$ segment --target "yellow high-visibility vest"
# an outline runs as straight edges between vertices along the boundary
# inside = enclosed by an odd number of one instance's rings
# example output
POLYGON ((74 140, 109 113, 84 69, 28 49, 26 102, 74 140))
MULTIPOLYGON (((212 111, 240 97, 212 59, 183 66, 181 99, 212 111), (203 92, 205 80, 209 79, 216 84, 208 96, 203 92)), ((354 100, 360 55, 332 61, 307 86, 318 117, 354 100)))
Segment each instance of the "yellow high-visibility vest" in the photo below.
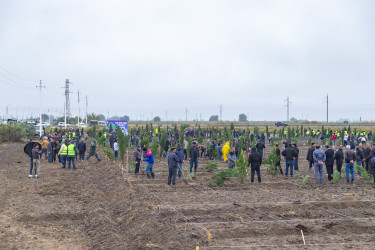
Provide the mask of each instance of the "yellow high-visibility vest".
POLYGON ((74 144, 70 144, 67 148, 68 154, 68 156, 75 156, 75 145, 74 144))
POLYGON ((64 144, 62 144, 61 147, 62 147, 62 151, 61 151, 60 155, 67 155, 67 146, 64 144))

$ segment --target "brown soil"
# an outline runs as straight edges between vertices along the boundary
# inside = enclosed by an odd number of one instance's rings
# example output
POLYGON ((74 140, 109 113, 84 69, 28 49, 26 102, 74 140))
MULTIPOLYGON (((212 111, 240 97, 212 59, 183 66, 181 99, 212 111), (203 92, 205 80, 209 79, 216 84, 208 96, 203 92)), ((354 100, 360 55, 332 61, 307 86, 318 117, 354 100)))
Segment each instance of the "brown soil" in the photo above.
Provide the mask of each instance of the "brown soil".
MULTIPOLYGON (((154 170, 157 174, 155 180, 147 180, 145 175, 136 176, 126 174, 123 178, 118 163, 111 162, 98 152, 103 161, 99 162, 94 158, 77 164, 78 170, 61 169, 61 164, 50 164, 43 160, 39 179, 28 178, 29 159, 23 152, 24 144, 12 143, 7 145, 0 145, 1 164, 0 169, 0 249, 194 249, 199 244, 200 249, 211 248, 227 248, 243 249, 263 247, 267 249, 279 248, 292 249, 375 249, 375 186, 358 176, 353 184, 348 184, 343 180, 336 184, 327 183, 315 185, 312 173, 308 173, 305 158, 307 148, 301 148, 300 175, 311 175, 308 186, 299 185, 300 177, 272 177, 266 173, 266 166, 262 166, 262 183, 250 184, 248 178, 243 185, 237 183, 234 179, 227 182, 222 187, 212 188, 207 185, 210 178, 214 173, 200 172, 207 160, 201 160, 197 177, 187 185, 179 179, 175 188, 167 185, 167 168, 165 159, 155 161, 154 170), (207 234, 210 230, 211 244, 208 243, 207 234), (307 245, 303 246, 302 229, 307 245)), ((221 163, 218 169, 225 169, 227 164, 221 163)), ((184 167, 189 168, 185 162, 184 167)))

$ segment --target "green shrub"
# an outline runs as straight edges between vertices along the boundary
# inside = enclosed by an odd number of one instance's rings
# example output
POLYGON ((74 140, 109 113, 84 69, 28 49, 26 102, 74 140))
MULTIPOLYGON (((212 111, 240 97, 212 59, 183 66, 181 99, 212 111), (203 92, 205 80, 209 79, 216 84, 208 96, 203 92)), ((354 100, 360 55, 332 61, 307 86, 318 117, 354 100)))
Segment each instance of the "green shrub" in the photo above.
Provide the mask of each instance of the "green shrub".
POLYGON ((309 181, 310 176, 306 175, 308 176, 303 176, 300 182, 300 184, 305 186, 306 185, 308 184, 308 179, 309 181))
POLYGON ((341 178, 341 176, 340 172, 339 172, 336 170, 335 170, 332 176, 333 178, 331 182, 334 183, 334 184, 339 182, 341 178))
POLYGON ((212 172, 217 169, 219 164, 217 163, 219 162, 209 162, 211 163, 207 163, 203 169, 204 172, 212 172))
POLYGON ((14 124, 1 124, 0 127, 0 142, 18 142, 24 140, 22 139, 30 138, 34 135, 35 131, 35 127, 31 124, 24 123, 22 124, 18 124, 12 123, 14 124))
POLYGON ((371 180, 373 179, 373 175, 370 174, 370 176, 368 173, 362 166, 355 164, 355 170, 356 170, 360 172, 361 172, 361 176, 366 180, 371 180))
POLYGON ((233 178, 233 169, 228 169, 221 171, 212 176, 209 183, 212 186, 217 187, 223 185, 225 181, 229 180, 232 176, 233 178))

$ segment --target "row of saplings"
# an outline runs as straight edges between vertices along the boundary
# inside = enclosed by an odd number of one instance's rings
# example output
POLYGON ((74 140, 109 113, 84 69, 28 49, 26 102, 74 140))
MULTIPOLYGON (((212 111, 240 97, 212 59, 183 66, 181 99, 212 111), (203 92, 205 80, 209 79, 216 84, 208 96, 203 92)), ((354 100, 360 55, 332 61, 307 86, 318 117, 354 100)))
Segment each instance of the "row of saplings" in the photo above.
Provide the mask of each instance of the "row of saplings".
MULTIPOLYGON (((213 175, 208 184, 215 187, 222 186, 227 181, 232 178, 236 178, 239 183, 243 184, 248 174, 248 163, 244 156, 242 149, 239 158, 236 162, 236 167, 220 171, 213 175)), ((262 163, 270 165, 267 168, 267 173, 273 176, 279 175, 281 167, 276 165, 280 160, 276 153, 275 149, 273 149, 266 159, 263 159, 262 163)), ((129 137, 123 134, 120 128, 116 128, 116 134, 119 144, 119 155, 122 162, 124 165, 125 153, 126 149, 129 145, 129 137)), ((114 156, 109 147, 104 146, 105 139, 104 136, 99 137, 94 128, 92 136, 98 140, 98 144, 105 155, 111 160, 115 160, 114 156)), ((373 176, 367 173, 366 169, 359 165, 355 164, 355 169, 360 172, 365 180, 372 180, 373 176)), ((214 172, 218 167, 218 162, 212 162, 205 165, 203 169, 204 172, 214 172)), ((300 185, 307 185, 309 181, 310 175, 303 176, 296 172, 295 177, 300 178, 300 185)), ((341 179, 341 173, 336 170, 333 174, 331 183, 338 183, 341 179)), ((151 146, 151 151, 156 152, 159 145, 155 140, 151 146)), ((184 168, 183 170, 186 178, 192 179, 193 175, 189 174, 184 168)), ((345 168, 340 172, 345 173, 345 168)))
MULTIPOLYGON (((245 159, 242 150, 239 158, 236 162, 236 167, 230 169, 226 169, 218 172, 211 177, 209 184, 212 186, 217 187, 223 185, 225 181, 227 181, 232 178, 236 178, 239 183, 243 184, 248 172, 248 168, 247 167, 248 163, 245 159)), ((273 176, 276 176, 280 174, 280 166, 277 166, 277 162, 281 160, 277 155, 275 149, 274 149, 267 158, 262 161, 263 164, 270 164, 267 168, 267 173, 273 176)), ((355 170, 361 172, 361 176, 366 180, 373 180, 373 176, 366 171, 362 166, 355 164, 355 170)), ((343 168, 340 173, 336 169, 332 175, 333 179, 331 181, 332 184, 338 183, 341 179, 341 173, 344 173, 345 173, 345 168, 343 168)), ((310 176, 308 175, 305 176, 301 175, 297 172, 294 177, 300 178, 300 184, 304 186, 308 184, 310 176)), ((209 171, 217 168, 216 164, 216 168, 208 167, 209 171)), ((327 174, 325 170, 324 169, 324 173, 327 174)), ((207 169, 207 164, 205 168, 207 169)))

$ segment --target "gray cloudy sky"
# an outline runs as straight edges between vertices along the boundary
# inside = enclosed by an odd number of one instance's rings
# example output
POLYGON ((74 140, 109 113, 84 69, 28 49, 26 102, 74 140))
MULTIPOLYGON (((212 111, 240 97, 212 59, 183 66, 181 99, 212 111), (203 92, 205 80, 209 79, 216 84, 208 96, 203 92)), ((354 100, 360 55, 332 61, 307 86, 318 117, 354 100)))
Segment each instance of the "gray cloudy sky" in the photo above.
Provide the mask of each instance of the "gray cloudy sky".
POLYGON ((117 115, 129 115, 131 119, 139 118, 141 114, 150 119, 158 114, 163 120, 167 109, 169 119, 185 119, 185 109, 189 109, 188 118, 193 120, 197 114, 206 120, 213 114, 219 114, 219 104, 223 105, 223 120, 237 119, 240 113, 249 114, 249 120, 286 120, 286 111, 283 100, 289 95, 291 101, 290 116, 312 120, 325 120, 324 96, 329 93, 331 101, 331 122, 340 118, 359 119, 373 119, 373 100, 375 73, 375 1, 369 0, 280 1, 200 0, 141 1, 51 0, 1 0, 0 6, 0 84, 2 88, 0 116, 4 116, 7 104, 11 114, 39 114, 39 92, 35 86, 41 78, 47 87, 43 90, 43 113, 50 109, 53 114, 62 114, 64 101, 62 86, 67 78, 72 82, 71 107, 74 116, 78 113, 77 90, 89 97, 89 112, 117 115))

